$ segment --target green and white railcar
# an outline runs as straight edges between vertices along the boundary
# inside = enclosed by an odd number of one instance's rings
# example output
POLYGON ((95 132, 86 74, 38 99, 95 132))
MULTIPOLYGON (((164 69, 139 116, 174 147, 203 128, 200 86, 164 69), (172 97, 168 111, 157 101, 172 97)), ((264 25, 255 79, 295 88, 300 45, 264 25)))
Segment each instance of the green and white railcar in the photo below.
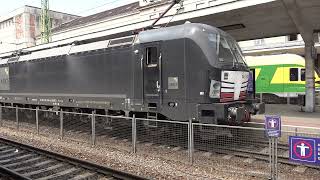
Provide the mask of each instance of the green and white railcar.
MULTIPOLYGON (((247 56, 246 61, 249 67, 255 69, 256 93, 261 93, 272 94, 276 95, 280 97, 296 97, 300 94, 305 94, 305 59, 299 55, 291 54, 283 54, 279 55, 255 56, 247 56)), ((319 73, 317 69, 315 72, 315 87, 318 92, 320 89, 320 82, 319 73)))

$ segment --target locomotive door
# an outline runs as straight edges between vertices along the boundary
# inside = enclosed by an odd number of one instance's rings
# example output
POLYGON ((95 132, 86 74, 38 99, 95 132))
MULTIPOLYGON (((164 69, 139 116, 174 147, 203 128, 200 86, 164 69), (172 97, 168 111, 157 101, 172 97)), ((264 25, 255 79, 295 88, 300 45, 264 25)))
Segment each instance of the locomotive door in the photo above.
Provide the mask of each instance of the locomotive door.
POLYGON ((154 43, 143 46, 144 50, 143 72, 144 92, 144 98, 147 104, 148 103, 159 103, 161 100, 161 61, 160 44, 158 43, 154 43))

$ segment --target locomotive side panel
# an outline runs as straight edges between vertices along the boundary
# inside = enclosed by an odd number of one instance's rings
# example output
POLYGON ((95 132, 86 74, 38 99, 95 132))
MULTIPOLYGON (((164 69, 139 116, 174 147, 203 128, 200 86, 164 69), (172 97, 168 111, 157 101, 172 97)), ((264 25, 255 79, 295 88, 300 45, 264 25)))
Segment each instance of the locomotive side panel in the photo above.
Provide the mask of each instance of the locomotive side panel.
POLYGON ((187 40, 186 47, 187 50, 186 53, 187 60, 186 64, 186 68, 187 76, 187 84, 188 82, 187 89, 187 99, 188 103, 209 103, 209 98, 208 91, 210 83, 209 78, 209 69, 213 69, 208 62, 207 58, 200 47, 194 42, 190 40, 187 40))
POLYGON ((163 41, 162 46, 162 80, 163 88, 162 86, 163 96, 162 113, 171 119, 180 120, 186 120, 186 113, 187 113, 185 109, 186 105, 186 90, 187 88, 185 82, 186 75, 185 68, 185 39, 177 39, 173 40, 163 41))
POLYGON ((132 95, 132 51, 131 47, 121 49, 109 50, 105 52, 86 53, 61 57, 49 58, 46 60, 41 60, 27 61, 9 64, 10 74, 10 91, 1 91, 2 98, 8 101, 16 103, 48 105, 95 108, 122 108, 124 100, 132 95))

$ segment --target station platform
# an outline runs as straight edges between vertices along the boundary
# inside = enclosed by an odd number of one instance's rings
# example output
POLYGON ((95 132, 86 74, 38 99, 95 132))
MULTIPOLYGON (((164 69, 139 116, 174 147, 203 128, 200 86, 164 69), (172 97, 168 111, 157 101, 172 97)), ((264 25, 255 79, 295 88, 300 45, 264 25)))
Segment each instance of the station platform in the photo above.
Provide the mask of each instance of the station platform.
POLYGON ((320 128, 320 108, 318 105, 316 108, 316 112, 312 113, 309 113, 301 111, 301 107, 297 105, 279 104, 266 104, 266 110, 265 114, 253 116, 251 122, 265 123, 264 122, 265 115, 279 115, 281 116, 282 124, 285 125, 297 126, 312 127, 320 128))

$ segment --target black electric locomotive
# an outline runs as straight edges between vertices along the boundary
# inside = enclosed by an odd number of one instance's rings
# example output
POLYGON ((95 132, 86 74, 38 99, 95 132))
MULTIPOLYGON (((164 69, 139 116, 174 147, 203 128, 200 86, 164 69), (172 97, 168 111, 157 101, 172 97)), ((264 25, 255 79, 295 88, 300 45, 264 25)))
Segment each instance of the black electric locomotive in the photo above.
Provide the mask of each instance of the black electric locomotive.
POLYGON ((135 35, 120 38, 75 45, 76 44, 35 51, 9 57, 3 57, 0 62, 0 102, 4 105, 12 105, 22 107, 47 109, 51 108, 72 111, 89 112, 93 110, 100 114, 130 116, 135 113, 137 117, 186 121, 191 120, 202 123, 223 124, 238 124, 248 120, 251 114, 263 113, 265 107, 247 95, 247 90, 249 75, 249 70, 244 60, 240 49, 235 40, 226 33, 218 29, 204 24, 186 23, 186 24, 164 28, 143 31, 135 35))

